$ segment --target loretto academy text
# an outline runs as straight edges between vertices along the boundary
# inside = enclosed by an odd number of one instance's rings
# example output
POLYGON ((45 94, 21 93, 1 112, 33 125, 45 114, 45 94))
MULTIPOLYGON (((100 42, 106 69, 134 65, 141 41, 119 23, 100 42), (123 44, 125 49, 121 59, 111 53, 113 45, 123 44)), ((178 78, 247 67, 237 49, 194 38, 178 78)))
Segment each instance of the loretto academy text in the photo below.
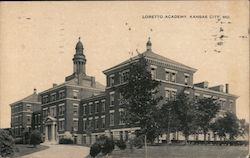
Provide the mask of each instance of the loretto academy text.
POLYGON ((142 15, 142 19, 172 19, 170 18, 179 19, 189 18, 192 19, 221 19, 221 18, 225 19, 229 19, 231 17, 227 15, 222 15, 224 16, 220 15, 142 15))

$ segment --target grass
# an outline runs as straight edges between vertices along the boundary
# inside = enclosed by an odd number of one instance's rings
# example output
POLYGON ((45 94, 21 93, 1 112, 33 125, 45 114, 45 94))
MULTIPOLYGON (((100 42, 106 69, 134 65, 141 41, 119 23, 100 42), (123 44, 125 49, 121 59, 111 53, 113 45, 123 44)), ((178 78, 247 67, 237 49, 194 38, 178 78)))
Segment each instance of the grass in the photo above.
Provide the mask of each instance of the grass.
MULTIPOLYGON (((242 146, 221 146, 199 145, 185 145, 181 146, 171 145, 170 146, 164 145, 166 146, 148 146, 148 151, 147 158, 245 158, 248 152, 248 147, 242 146)), ((111 155, 108 157, 113 158, 144 158, 145 156, 145 149, 134 149, 132 153, 130 149, 123 150, 115 149, 111 155)))
POLYGON ((26 155, 36 152, 47 149, 48 147, 49 149, 49 147, 42 145, 37 145, 37 146, 35 149, 32 145, 28 145, 18 144, 14 147, 16 148, 14 156, 15 158, 26 155))

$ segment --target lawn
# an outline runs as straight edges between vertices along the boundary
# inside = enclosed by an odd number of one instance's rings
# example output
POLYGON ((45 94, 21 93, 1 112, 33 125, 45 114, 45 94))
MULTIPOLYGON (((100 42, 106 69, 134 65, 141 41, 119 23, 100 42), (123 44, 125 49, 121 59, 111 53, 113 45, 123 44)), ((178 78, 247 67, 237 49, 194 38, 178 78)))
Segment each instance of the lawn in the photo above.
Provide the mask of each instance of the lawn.
POLYGON ((34 149, 32 145, 26 145, 18 144, 15 146, 16 150, 15 148, 15 153, 14 157, 17 158, 21 156, 22 156, 36 152, 47 149, 49 147, 41 145, 37 145, 36 149, 35 147, 34 149))
MULTIPOLYGON (((148 154, 147 158, 245 158, 248 152, 248 147, 242 146, 223 146, 197 145, 187 145, 179 146, 171 145, 173 146, 168 146, 164 145, 166 146, 149 146, 148 149, 148 154)), ((135 149, 132 153, 130 149, 123 150, 115 149, 111 155, 108 157, 117 158, 144 158, 145 156, 145 150, 143 149, 135 149)))

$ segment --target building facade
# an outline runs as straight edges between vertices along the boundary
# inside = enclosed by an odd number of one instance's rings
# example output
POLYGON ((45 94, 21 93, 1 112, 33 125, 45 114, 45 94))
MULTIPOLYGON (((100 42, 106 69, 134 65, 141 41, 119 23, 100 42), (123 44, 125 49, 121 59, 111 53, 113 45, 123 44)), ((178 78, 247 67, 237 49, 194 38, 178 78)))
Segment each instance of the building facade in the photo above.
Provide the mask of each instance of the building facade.
MULTIPOLYGON (((93 144, 99 136, 104 134, 117 139, 121 139, 127 141, 133 132, 139 129, 138 127, 127 127, 123 119, 124 111, 124 105, 122 96, 120 92, 120 87, 126 85, 129 75, 130 70, 129 68, 131 63, 138 62, 140 57, 144 56, 148 64, 147 68, 151 73, 153 79, 162 82, 158 88, 159 93, 164 99, 160 101, 159 106, 161 106, 168 101, 175 98, 180 93, 184 91, 189 97, 202 98, 206 98, 213 97, 219 100, 222 108, 220 114, 226 111, 231 111, 236 113, 236 102, 237 96, 229 93, 229 84, 210 87, 207 81, 196 83, 193 82, 193 77, 197 69, 188 66, 172 60, 153 52, 150 38, 146 44, 146 51, 102 72, 106 75, 106 87, 95 81, 95 78, 86 74, 86 59, 82 42, 79 40, 76 45, 73 59, 73 73, 65 78, 65 82, 59 85, 55 84, 50 88, 37 94, 36 91, 30 96, 15 103, 11 104, 11 126, 16 138, 21 136, 22 130, 27 129, 39 129, 43 134, 44 140, 50 142, 55 142, 64 137, 67 132, 72 134, 75 143, 80 144, 93 144)), ((171 133, 171 139, 183 139, 180 133, 171 133)), ((216 139, 216 136, 208 134, 208 140, 213 138, 216 139)), ((199 140, 199 134, 189 138, 199 140)), ((161 139, 166 139, 166 135, 163 135, 161 139)))

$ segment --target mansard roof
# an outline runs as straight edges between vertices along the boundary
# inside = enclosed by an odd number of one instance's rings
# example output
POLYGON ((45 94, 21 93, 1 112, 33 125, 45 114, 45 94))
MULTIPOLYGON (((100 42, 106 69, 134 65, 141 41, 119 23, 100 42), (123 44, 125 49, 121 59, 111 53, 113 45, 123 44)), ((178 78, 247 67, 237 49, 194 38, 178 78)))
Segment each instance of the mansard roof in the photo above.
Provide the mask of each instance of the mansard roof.
POLYGON ((191 71, 191 72, 195 72, 198 70, 194 68, 193 68, 178 62, 170 59, 161 55, 157 54, 150 50, 148 50, 142 53, 143 54, 138 54, 138 55, 131 58, 123 62, 108 69, 103 71, 104 75, 105 74, 108 72, 123 66, 127 65, 132 62, 130 61, 135 61, 139 59, 142 55, 143 56, 147 59, 160 62, 163 63, 176 67, 191 71))

